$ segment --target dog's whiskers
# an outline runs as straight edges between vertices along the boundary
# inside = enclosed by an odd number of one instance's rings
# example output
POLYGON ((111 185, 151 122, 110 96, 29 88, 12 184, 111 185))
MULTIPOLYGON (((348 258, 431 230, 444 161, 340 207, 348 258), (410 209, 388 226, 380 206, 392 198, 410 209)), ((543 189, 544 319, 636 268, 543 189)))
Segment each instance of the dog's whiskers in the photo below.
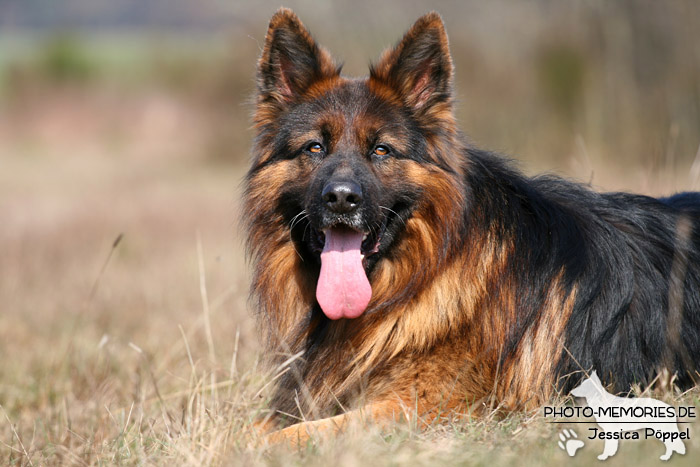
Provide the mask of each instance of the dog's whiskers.
POLYGON ((367 228, 368 233, 373 236, 374 235, 374 231, 371 225, 370 225, 365 219, 364 224, 367 228))
POLYGON ((290 226, 290 233, 298 223, 308 218, 308 213, 305 211, 307 210, 303 210, 293 217, 289 224, 290 226))
MULTIPOLYGON (((308 218, 308 214, 305 209, 300 212, 292 218, 289 224, 289 239, 296 253, 303 262, 304 260, 302 256, 297 249, 296 245, 292 237, 292 232, 295 226, 304 220, 308 218)), ((306 229, 309 224, 307 223, 306 227, 302 236, 302 240, 305 235, 306 229)))
POLYGON ((397 212, 390 208, 383 206, 379 205, 379 208, 382 209, 386 210, 394 214, 403 224, 405 227, 405 221, 397 212))
POLYGON ((311 223, 307 223, 307 225, 306 225, 302 234, 302 242, 305 238, 307 229, 309 228, 310 224, 311 223))

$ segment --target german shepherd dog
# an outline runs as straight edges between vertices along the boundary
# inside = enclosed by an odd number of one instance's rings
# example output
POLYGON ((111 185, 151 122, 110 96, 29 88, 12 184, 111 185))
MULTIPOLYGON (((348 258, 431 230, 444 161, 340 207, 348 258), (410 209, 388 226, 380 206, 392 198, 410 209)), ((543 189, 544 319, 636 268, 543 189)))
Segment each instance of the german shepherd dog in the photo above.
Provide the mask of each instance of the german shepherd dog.
POLYGON ((281 9, 272 17, 258 64, 252 164, 246 178, 244 199, 249 255, 254 268, 251 292, 268 348, 280 371, 264 428, 279 429, 267 438, 304 440, 314 429, 337 431, 346 421, 365 416, 384 423, 408 415, 430 424, 446 414, 460 415, 487 406, 509 410, 536 409, 559 391, 567 392, 580 381, 581 370, 595 370, 612 391, 628 391, 633 384, 649 385, 661 368, 667 368, 680 388, 694 385, 700 359, 700 193, 684 193, 663 199, 623 193, 597 193, 579 184, 553 177, 526 178, 499 156, 468 145, 455 124, 452 95, 453 67, 442 20, 436 12, 421 16, 394 48, 387 50, 364 78, 345 78, 327 51, 319 46, 292 10, 281 9))

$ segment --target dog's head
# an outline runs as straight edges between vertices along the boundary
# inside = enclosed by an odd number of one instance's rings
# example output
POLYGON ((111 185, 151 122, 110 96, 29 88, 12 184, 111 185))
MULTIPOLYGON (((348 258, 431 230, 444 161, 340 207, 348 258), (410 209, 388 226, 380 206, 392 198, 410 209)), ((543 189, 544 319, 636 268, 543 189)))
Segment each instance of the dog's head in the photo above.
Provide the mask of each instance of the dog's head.
MULTIPOLYGON (((373 272, 385 261, 401 262, 401 256, 412 255, 413 268, 422 268, 415 259, 427 256, 422 267, 429 267, 430 255, 438 260, 446 254, 434 237, 445 236, 441 229, 456 222, 455 205, 461 202, 462 164, 452 109, 452 65, 443 23, 435 12, 421 17, 394 48, 388 50, 370 70, 369 78, 345 79, 327 51, 319 47, 294 13, 282 8, 271 19, 257 73, 258 88, 254 121, 257 133, 253 163, 248 176, 247 200, 255 222, 279 222, 306 264, 319 264, 316 297, 323 311, 331 319, 356 317, 364 312, 379 286, 371 281, 373 272)), ((258 237, 252 241, 270 241, 258 237)))

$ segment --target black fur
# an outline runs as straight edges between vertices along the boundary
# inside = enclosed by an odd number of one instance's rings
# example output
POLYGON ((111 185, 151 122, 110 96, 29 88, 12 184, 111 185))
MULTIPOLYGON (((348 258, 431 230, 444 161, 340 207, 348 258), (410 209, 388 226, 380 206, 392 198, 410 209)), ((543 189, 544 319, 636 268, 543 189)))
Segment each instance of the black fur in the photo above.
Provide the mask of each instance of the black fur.
MULTIPOLYGON (((660 199, 625 193, 597 193, 577 183, 550 176, 529 179, 512 170, 504 158, 472 148, 467 156, 472 163, 466 177, 471 206, 465 212, 465 236, 476 223, 498 226, 495 230, 517 240, 510 268, 520 272, 522 283, 519 307, 521 315, 519 323, 513 327, 504 358, 511 358, 524 333, 533 322, 554 275, 564 267, 567 292, 576 285, 577 297, 567 328, 564 353, 557 372, 561 377, 583 369, 596 369, 604 383, 612 384, 616 392, 627 392, 632 384, 648 385, 667 362, 663 361, 665 347, 672 347, 671 373, 676 373, 678 386, 685 389, 697 381, 700 350, 700 193, 683 193, 660 199), (683 291, 680 315, 680 342, 667 342, 670 289, 672 285, 683 291), (687 241, 679 237, 677 227, 683 217, 692 225, 687 241), (685 264, 682 277, 675 277, 672 272, 674 260, 685 264)), ((578 377, 561 379, 561 387, 567 392, 578 383, 578 377)))

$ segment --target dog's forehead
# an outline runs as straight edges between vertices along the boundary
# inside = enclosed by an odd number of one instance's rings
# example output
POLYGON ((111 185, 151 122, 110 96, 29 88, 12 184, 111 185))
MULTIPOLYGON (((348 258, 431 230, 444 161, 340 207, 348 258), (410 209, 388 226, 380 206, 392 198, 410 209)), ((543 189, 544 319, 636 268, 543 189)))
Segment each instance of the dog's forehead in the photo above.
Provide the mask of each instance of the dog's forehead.
POLYGON ((334 86, 326 88, 321 92, 313 93, 309 102, 314 106, 320 110, 340 111, 347 115, 357 114, 367 109, 371 104, 373 100, 373 96, 366 81, 361 79, 343 79, 335 82, 334 86))
POLYGON ((346 79, 299 104, 289 117, 296 122, 298 129, 300 121, 306 122, 308 126, 319 129, 323 126, 333 128, 336 135, 354 133, 366 131, 385 131, 395 133, 401 132, 407 126, 406 115, 403 108, 373 92, 366 79, 346 79))

